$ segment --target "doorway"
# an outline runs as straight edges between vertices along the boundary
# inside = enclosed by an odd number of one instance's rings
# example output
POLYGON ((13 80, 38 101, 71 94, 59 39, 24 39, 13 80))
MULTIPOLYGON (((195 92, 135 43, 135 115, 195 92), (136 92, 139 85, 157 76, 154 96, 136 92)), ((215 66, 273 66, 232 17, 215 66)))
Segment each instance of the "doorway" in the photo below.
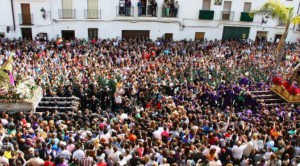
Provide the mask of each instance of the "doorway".
POLYGON ((21 14, 22 12, 21 16, 22 20, 20 23, 20 24, 27 25, 32 25, 31 19, 30 4, 21 4, 21 14))
POLYGON ((256 41, 266 41, 267 39, 267 33, 269 32, 265 31, 257 31, 256 36, 256 41))
POLYGON ((28 39, 32 40, 32 29, 30 28, 21 28, 22 38, 23 39, 27 39, 28 41, 28 39))
POLYGON ((277 43, 277 39, 278 41, 279 43, 280 38, 281 40, 282 34, 275 34, 274 43, 277 43))
POLYGON ((224 26, 222 40, 232 40, 230 39, 237 40, 248 39, 250 28, 251 27, 238 27, 224 26))
POLYGON ((204 40, 205 32, 195 32, 195 40, 204 40))
POLYGON ((61 31, 62 35, 62 38, 65 40, 69 40, 69 41, 75 38, 75 31, 73 30, 63 30, 61 31))
POLYGON ((164 40, 172 40, 173 38, 173 33, 165 33, 163 37, 164 40))
POLYGON ((122 30, 122 38, 125 39, 134 38, 138 37, 149 38, 150 36, 150 31, 148 30, 122 30))

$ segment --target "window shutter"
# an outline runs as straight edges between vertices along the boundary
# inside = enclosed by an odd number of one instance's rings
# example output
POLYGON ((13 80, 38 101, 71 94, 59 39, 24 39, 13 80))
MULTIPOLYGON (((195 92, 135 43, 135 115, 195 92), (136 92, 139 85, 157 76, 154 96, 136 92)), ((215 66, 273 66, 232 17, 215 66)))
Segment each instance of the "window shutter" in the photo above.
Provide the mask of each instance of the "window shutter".
POLYGON ((72 9, 72 0, 62 0, 62 8, 65 9, 72 9))
POLYGON ((245 2, 244 5, 244 10, 242 11, 246 12, 250 12, 251 8, 251 3, 249 2, 245 2))
POLYGON ((210 10, 211 0, 203 0, 202 10, 210 10))
POLYGON ((98 9, 98 0, 88 0, 88 9, 98 9))

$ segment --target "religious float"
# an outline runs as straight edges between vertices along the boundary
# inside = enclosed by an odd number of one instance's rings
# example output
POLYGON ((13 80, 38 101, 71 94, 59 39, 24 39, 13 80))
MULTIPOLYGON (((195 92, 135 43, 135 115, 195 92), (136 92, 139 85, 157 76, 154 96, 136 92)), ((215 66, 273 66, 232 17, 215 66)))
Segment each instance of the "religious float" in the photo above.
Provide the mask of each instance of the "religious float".
POLYGON ((289 103, 298 104, 300 104, 300 87, 299 89, 300 83, 300 63, 293 71, 291 76, 287 79, 289 80, 284 80, 282 77, 276 76, 272 79, 273 85, 271 88, 271 92, 272 91, 279 96, 284 100, 289 103))
POLYGON ((13 56, 11 55, 6 62, 4 63, 0 69, 0 112, 4 111, 8 113, 20 112, 21 111, 26 113, 27 112, 34 112, 39 102, 42 98, 42 88, 36 85, 36 84, 33 78, 29 76, 27 76, 18 80, 14 80, 13 73, 13 56))

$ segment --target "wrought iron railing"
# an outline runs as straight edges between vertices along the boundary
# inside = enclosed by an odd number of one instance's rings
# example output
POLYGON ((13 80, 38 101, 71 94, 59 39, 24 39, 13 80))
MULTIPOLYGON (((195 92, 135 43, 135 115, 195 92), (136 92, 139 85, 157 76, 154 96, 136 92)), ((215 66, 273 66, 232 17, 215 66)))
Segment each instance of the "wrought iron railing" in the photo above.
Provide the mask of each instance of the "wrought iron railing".
POLYGON ((59 19, 75 19, 76 17, 76 10, 74 9, 59 9, 59 19))
POLYGON ((101 19, 101 10, 99 9, 85 9, 84 12, 84 18, 87 19, 101 19))
POLYGON ((19 14, 19 24, 22 25, 33 25, 33 14, 19 14))
POLYGON ((231 22, 234 18, 234 12, 232 11, 221 11, 221 20, 231 20, 231 22))
POLYGON ((116 6, 116 16, 122 16, 133 17, 134 13, 134 7, 127 7, 123 6, 125 7, 116 6))

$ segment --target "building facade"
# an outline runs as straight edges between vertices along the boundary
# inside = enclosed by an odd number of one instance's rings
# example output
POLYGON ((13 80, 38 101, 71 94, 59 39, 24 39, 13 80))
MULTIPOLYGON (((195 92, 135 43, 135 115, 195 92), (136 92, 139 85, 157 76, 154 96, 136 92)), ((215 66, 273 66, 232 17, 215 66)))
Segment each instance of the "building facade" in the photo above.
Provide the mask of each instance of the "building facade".
MULTIPOLYGON (((284 26, 276 21, 266 17, 256 16, 252 18, 248 16, 249 11, 260 7, 267 0, 159 0, 154 1, 150 0, 50 0, 0 0, 0 35, 9 38, 45 38, 50 39, 60 37, 65 39, 80 38, 117 38, 121 37, 126 38, 136 36, 144 36, 152 39, 163 38, 172 38, 175 40, 188 39, 204 39, 209 40, 239 38, 255 40, 263 38, 269 41, 274 41, 282 35, 284 30, 284 26)), ((287 42, 296 42, 300 36, 298 25, 290 25, 287 42)), ((299 14, 299 6, 300 0, 280 0, 284 3, 295 8, 294 12, 299 14)))

